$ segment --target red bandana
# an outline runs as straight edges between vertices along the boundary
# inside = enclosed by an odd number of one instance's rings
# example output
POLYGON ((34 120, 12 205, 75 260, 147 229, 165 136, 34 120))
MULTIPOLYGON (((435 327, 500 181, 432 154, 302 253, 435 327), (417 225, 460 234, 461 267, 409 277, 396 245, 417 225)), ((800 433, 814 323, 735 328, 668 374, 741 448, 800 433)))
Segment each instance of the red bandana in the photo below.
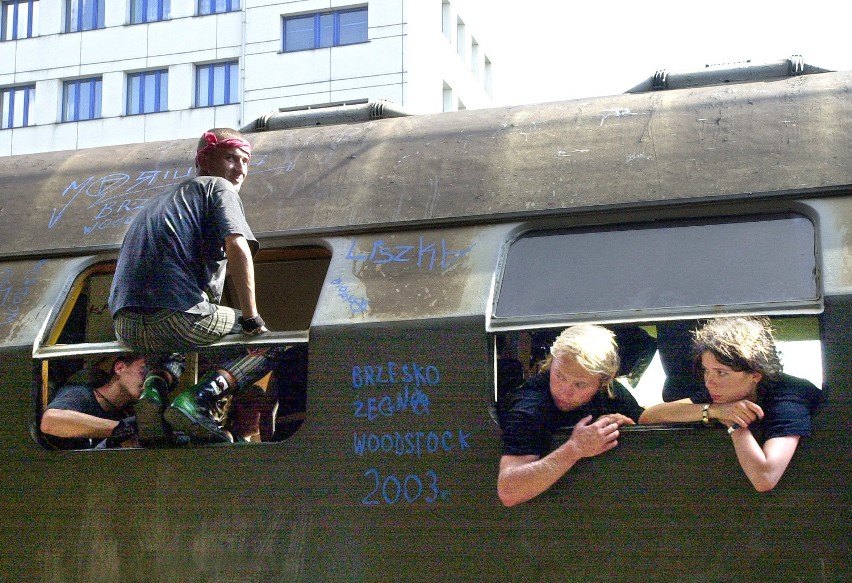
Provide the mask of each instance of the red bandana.
POLYGON ((215 134, 211 132, 206 132, 203 136, 207 143, 205 147, 197 151, 195 162, 196 166, 200 167, 200 159, 202 155, 213 151, 214 149, 226 147, 233 147, 241 149, 247 152, 250 160, 251 156, 251 145, 247 142, 238 138, 231 138, 223 140, 219 140, 215 134))

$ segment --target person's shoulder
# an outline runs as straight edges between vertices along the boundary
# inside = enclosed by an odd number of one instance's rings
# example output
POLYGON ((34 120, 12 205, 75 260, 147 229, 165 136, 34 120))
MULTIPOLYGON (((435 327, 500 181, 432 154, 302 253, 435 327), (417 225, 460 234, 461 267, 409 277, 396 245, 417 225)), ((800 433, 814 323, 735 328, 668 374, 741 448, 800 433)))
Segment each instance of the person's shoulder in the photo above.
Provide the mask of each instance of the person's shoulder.
POLYGON ((48 409, 55 408, 60 408, 68 404, 90 396, 93 391, 93 387, 85 384, 66 384, 58 389, 46 408, 48 409))
POLYGON ((766 389, 764 399, 767 399, 767 405, 771 407, 775 403, 793 401, 802 403, 815 412, 822 403, 824 399, 823 391, 807 379, 796 377, 783 373, 776 379, 768 383, 766 389))

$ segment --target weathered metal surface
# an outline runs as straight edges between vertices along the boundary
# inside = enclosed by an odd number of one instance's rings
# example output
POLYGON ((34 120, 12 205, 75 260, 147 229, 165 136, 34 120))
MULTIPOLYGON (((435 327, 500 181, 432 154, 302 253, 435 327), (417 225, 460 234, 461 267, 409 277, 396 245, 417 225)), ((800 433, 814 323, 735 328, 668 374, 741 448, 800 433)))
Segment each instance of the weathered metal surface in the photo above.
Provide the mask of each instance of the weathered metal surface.
MULTIPOLYGON (((342 229, 362 230, 427 223, 486 220, 508 213, 545 214, 563 209, 582 210, 719 198, 746 193, 768 195, 848 188, 852 182, 852 71, 803 76, 772 82, 607 97, 556 103, 381 120, 362 124, 268 132, 251 135, 255 148, 252 170, 242 192, 250 224, 259 233, 308 234, 342 229)), ((7 157, 0 178, 0 255, 58 253, 80 247, 117 248, 133 213, 150 197, 191 175, 194 140, 7 157)))

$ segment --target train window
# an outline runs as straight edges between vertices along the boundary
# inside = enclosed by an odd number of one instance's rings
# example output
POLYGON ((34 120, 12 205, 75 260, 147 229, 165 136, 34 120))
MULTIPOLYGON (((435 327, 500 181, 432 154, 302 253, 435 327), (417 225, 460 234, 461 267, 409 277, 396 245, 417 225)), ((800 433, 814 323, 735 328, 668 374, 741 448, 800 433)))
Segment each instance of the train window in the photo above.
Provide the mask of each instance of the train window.
MULTIPOLYGON (((220 410, 223 425, 239 441, 282 441, 292 436, 304 421, 307 409, 308 331, 330 260, 330 252, 322 247, 307 246, 261 251, 255 259, 257 306, 273 333, 260 339, 263 344, 287 347, 269 374, 250 387, 244 387, 222 400, 220 410)), ((36 401, 36 417, 40 429, 46 428, 40 420, 54 398, 68 385, 81 386, 93 389, 103 386, 111 376, 116 358, 127 351, 116 340, 107 303, 115 263, 105 262, 88 268, 72 285, 65 302, 36 352, 36 357, 41 358, 36 401)), ((242 336, 187 354, 187 369, 179 383, 180 388, 191 386, 203 372, 240 351, 242 336)), ((56 449, 85 449, 104 441, 46 434, 38 429, 32 433, 43 446, 56 449)), ((226 280, 222 304, 238 306, 231 282, 226 280)), ((177 444, 187 442, 178 435, 177 444)), ((132 414, 132 403, 126 413, 132 414)))
POLYGON ((812 223, 804 217, 792 215, 776 217, 681 223, 624 226, 586 230, 534 232, 523 235, 511 243, 506 256, 491 320, 491 328, 495 330, 520 323, 550 325, 553 321, 610 320, 633 320, 658 314, 701 315, 723 304, 728 311, 819 311, 822 306, 816 278, 815 233, 812 223))
MULTIPOLYGON (((694 360, 691 344, 691 333, 705 320, 677 320, 646 323, 606 324, 615 334, 621 364, 616 381, 630 392, 639 405, 645 408, 664 402, 690 397, 705 390, 701 374, 694 360)), ((563 328, 521 330, 497 334, 495 338, 496 370, 495 393, 498 412, 509 405, 517 387, 525 381, 538 374, 549 352, 550 347, 563 328)), ((789 316, 770 319, 784 373, 807 380, 821 389, 823 381, 822 359, 818 320, 816 316, 789 316)))

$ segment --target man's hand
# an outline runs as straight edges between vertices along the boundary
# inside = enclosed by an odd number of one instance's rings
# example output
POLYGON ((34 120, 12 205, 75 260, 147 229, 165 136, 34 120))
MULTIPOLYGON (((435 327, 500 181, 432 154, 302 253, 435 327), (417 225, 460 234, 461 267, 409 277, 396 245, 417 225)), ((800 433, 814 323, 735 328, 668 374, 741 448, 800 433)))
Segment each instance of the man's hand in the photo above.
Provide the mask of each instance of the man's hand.
POLYGON ((632 420, 618 414, 604 415, 593 423, 590 423, 592 416, 586 416, 575 425, 569 440, 581 457, 594 457, 617 446, 618 429, 621 424, 633 424, 632 420), (622 418, 627 419, 625 422, 622 418))
POLYGON ((239 324, 241 325, 242 333, 249 336, 254 336, 269 332, 269 330, 265 327, 265 323, 261 317, 258 315, 251 318, 246 318, 242 316, 239 317, 239 324))

